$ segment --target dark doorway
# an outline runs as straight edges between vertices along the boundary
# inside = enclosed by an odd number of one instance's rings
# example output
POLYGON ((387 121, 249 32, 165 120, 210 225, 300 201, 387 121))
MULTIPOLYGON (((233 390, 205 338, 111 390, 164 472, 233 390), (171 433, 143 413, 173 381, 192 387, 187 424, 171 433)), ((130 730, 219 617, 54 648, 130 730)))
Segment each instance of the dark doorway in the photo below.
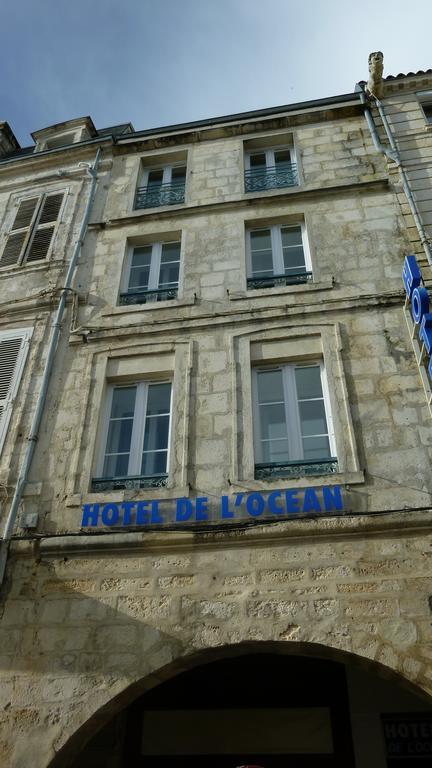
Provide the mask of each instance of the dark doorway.
POLYGON ((161 684, 137 700, 129 709, 126 716, 122 765, 132 768, 231 768, 247 764, 273 768, 354 768, 354 763, 347 689, 344 666, 336 662, 307 657, 266 654, 252 654, 205 664, 161 684))

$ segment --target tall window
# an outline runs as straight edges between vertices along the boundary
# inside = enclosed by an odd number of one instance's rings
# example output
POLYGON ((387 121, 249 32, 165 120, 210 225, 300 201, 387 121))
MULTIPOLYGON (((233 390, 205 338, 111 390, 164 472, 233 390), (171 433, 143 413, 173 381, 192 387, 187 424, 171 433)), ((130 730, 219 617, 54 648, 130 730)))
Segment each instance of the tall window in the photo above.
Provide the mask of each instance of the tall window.
POLYGON ((32 333, 32 329, 18 329, 16 330, 0 332, 0 453, 3 446, 12 412, 12 408, 14 400, 17 394, 29 346, 29 341, 32 333))
POLYGON ((305 282, 312 277, 305 230, 303 225, 295 226, 275 226, 249 230, 247 234, 248 278, 248 288, 254 288, 274 287, 276 285, 287 285, 305 282))
POLYGON ((272 465, 309 464, 334 461, 335 449, 331 426, 331 419, 324 374, 322 364, 305 364, 284 365, 267 368, 257 368, 253 370, 254 399, 254 428, 257 465, 272 465))
POLYGON ((107 412, 102 443, 104 447, 99 463, 98 470, 101 476, 93 480, 93 487, 99 489, 111 481, 111 487, 127 487, 128 479, 135 478, 139 487, 164 484, 168 469, 168 455, 171 403, 171 382, 140 382, 135 384, 110 387, 108 393, 107 412))
POLYGON ((145 169, 136 195, 135 204, 136 209, 183 203, 185 198, 186 165, 168 165, 162 167, 151 169, 145 169))
POLYGON ((284 147, 279 149, 275 148, 265 149, 253 152, 247 153, 245 157, 245 192, 251 192, 263 191, 270 189, 298 185, 297 167, 294 161, 292 149, 284 147))
POLYGON ((48 255, 64 196, 62 192, 27 198, 20 202, 11 228, 7 236, 6 243, 0 258, 0 267, 21 266, 46 259, 48 255))
POLYGON ((120 295, 120 304, 138 304, 150 301, 157 301, 173 299, 177 296, 179 276, 181 242, 156 243, 135 247, 131 247, 129 251, 123 283, 123 289, 120 295))

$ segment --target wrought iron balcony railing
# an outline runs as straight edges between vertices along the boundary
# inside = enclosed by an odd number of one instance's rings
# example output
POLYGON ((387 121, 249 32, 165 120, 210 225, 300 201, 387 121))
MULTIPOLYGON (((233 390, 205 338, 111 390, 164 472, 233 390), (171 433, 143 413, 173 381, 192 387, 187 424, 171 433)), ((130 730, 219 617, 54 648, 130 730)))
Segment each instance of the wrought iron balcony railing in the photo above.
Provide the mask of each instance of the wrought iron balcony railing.
POLYGON ((167 183, 154 188, 150 187, 141 187, 137 189, 135 201, 135 209, 149 208, 175 204, 180 204, 184 202, 185 196, 185 181, 167 183))
POLYGON ((291 461, 279 463, 259 463, 255 465, 255 479, 262 480, 268 480, 276 478, 289 477, 297 477, 313 475, 317 475, 332 474, 338 472, 338 465, 337 458, 332 457, 318 460, 313 460, 291 461))
POLYGON ((285 275, 277 275, 262 277, 252 277, 247 279, 247 288, 252 289, 269 288, 279 286, 295 285, 312 281, 312 272, 302 271, 297 272, 285 275))
POLYGON ((119 305, 131 305, 144 304, 148 302, 155 302, 176 299, 178 292, 178 286, 170 288, 157 289, 151 290, 131 291, 125 292, 120 294, 119 301, 119 305))
POLYGON ((255 168, 245 171, 245 192, 256 192, 292 186, 296 186, 298 182, 297 166, 293 163, 288 163, 281 166, 275 166, 263 168, 255 168))
POLYGON ((129 476, 109 477, 93 478, 91 484, 91 491, 97 491, 132 490, 136 490, 148 488, 156 488, 166 486, 168 478, 167 473, 151 475, 140 476, 129 476))

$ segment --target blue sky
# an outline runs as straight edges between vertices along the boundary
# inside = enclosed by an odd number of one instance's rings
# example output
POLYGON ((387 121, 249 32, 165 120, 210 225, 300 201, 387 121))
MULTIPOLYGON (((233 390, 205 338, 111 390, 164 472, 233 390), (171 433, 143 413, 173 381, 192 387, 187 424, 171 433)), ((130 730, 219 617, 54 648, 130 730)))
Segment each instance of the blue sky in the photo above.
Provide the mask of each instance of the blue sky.
POLYGON ((61 121, 89 114, 98 128, 131 120, 136 130, 350 92, 358 80, 367 78, 367 56, 372 50, 384 51, 385 75, 432 68, 432 0, 304 0, 300 3, 289 0, 16 0, 3 2, 0 15, 0 119, 8 121, 22 146, 31 143, 30 132, 61 121))

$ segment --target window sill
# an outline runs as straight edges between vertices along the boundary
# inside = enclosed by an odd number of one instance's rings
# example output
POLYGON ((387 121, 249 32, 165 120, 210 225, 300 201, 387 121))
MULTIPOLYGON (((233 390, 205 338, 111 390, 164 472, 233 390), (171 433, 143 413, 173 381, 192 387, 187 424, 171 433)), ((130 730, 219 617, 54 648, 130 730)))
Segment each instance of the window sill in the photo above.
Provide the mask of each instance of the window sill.
POLYGON ((233 301, 279 295, 284 295, 294 293, 300 293, 314 291, 328 290, 334 287, 334 280, 332 279, 316 283, 306 282, 284 286, 279 286, 271 288, 255 289, 248 289, 241 292, 231 293, 229 295, 229 299, 233 301))
POLYGON ((151 311, 165 309, 177 309, 182 307, 193 306, 195 303, 195 297, 188 299, 175 299, 157 302, 148 302, 144 304, 126 305, 110 307, 100 313, 102 317, 114 316, 145 311, 151 311))
POLYGON ((263 480, 245 478, 244 480, 232 480, 231 484, 236 491, 244 489, 248 492, 257 491, 269 491, 277 489, 302 488, 322 486, 342 485, 344 486, 365 484, 365 475, 363 470, 358 471, 340 471, 330 474, 294 476, 288 477, 275 477, 271 479, 263 480))
POLYGON ((87 503, 91 504, 98 503, 102 504, 111 502, 116 503, 120 503, 131 500, 153 499, 170 500, 174 498, 188 498, 190 495, 190 490, 188 486, 182 487, 170 487, 169 484, 164 487, 135 489, 137 490, 126 489, 111 491, 89 491, 85 493, 78 493, 69 495, 66 500, 65 506, 68 508, 75 508, 87 503))
POLYGON ((26 274, 45 270, 50 267, 55 266, 59 269, 63 267, 63 262, 58 261, 51 259, 41 260, 41 263, 35 263, 20 265, 12 265, 0 267, 0 272, 1 276, 12 275, 16 276, 22 272, 26 274))

